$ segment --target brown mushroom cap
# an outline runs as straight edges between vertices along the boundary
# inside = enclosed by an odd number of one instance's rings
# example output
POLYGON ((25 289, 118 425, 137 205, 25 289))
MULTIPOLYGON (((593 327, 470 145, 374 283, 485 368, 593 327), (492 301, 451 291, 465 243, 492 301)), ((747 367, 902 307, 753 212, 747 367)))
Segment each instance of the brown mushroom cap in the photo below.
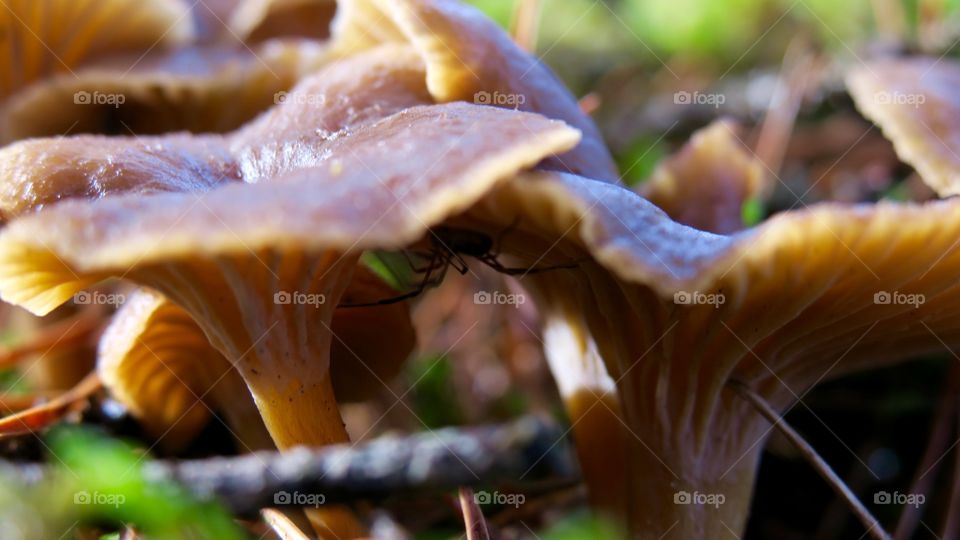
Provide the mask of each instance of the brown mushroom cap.
POLYGON ((616 167, 595 125, 580 109, 574 97, 542 63, 516 45, 505 32, 476 9, 455 0, 340 0, 330 43, 335 54, 348 55, 385 43, 408 43, 414 46, 426 64, 427 86, 438 103, 459 100, 536 112, 551 118, 565 121, 583 132, 583 139, 576 149, 560 157, 549 159, 545 167, 615 182, 619 179, 616 167))
POLYGON ((765 177, 762 164, 743 147, 736 132, 737 126, 730 120, 719 120, 693 134, 690 140, 681 150, 658 165, 651 178, 639 190, 642 195, 662 209, 674 220, 704 231, 726 234, 743 229, 742 211, 744 203, 764 192, 765 177))
POLYGON ((851 70, 847 78, 848 89, 860 111, 882 128, 884 134, 893 144, 899 157, 916 169, 926 183, 942 197, 960 194, 960 143, 955 126, 960 119, 960 105, 955 90, 960 83, 960 63, 952 59, 926 57, 876 60, 851 70))
POLYGON ((333 0, 246 0, 241 2, 229 19, 230 33, 248 42, 257 42, 276 37, 289 37, 293 36, 306 38, 323 39, 330 35, 330 25, 337 8, 337 2, 333 0))
POLYGON ((23 141, 0 149, 0 214, 7 218, 69 198, 97 198, 111 194, 167 191, 202 192, 232 180, 258 181, 267 175, 282 173, 283 167, 303 165, 297 159, 284 161, 284 157, 310 156, 314 146, 352 125, 381 117, 410 106, 430 102, 423 81, 423 69, 419 60, 409 48, 398 47, 391 50, 380 49, 336 62, 304 81, 284 97, 281 104, 238 131, 228 135, 173 135, 118 138, 88 136, 23 141))

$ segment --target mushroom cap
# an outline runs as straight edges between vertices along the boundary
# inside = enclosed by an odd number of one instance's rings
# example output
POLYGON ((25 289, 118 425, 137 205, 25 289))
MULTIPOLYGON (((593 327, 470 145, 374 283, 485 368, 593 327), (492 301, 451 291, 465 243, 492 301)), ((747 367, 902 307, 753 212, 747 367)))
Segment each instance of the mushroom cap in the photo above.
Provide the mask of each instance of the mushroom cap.
POLYGON ((762 164, 743 147, 735 131, 738 127, 730 120, 719 120, 693 134, 681 150, 660 163, 650 179, 640 187, 640 193, 663 210, 676 221, 704 231, 726 234, 735 232, 743 228, 742 210, 745 203, 763 192, 765 180, 762 164))
POLYGON ((852 69, 847 75, 847 86, 859 110, 882 129, 885 136, 892 142, 899 157, 915 168, 925 182, 943 197, 960 194, 960 140, 955 127, 960 117, 960 100, 955 90, 960 83, 960 63, 950 59, 917 56, 905 58, 876 60, 852 69))
POLYGON ((188 4, 179 0, 8 0, 0 12, 0 26, 5 39, 2 54, 11 60, 5 73, 0 74, 0 99, 5 99, 24 86, 54 73, 71 71, 84 62, 111 53, 162 48, 187 42, 194 35, 188 4))
POLYGON ((203 192, 226 182, 239 180, 258 181, 270 174, 279 174, 287 167, 300 167, 327 138, 355 124, 384 116, 413 105, 430 102, 423 83, 423 67, 410 48, 398 47, 391 50, 379 49, 336 62, 301 83, 284 97, 279 105, 238 131, 225 136, 175 134, 160 136, 117 137, 83 136, 22 141, 0 149, 0 213, 7 219, 70 198, 97 198, 120 193, 141 194, 164 191, 203 192))
POLYGON ((418 240, 429 225, 466 208, 499 181, 549 155, 560 153, 576 144, 579 133, 563 124, 532 114, 458 103, 414 107, 375 122, 360 125, 320 146, 317 162, 264 184, 227 183, 205 193, 169 193, 107 197, 94 202, 69 200, 11 222, 0 236, 4 241, 0 258, 3 298, 42 315, 75 293, 108 273, 129 271, 134 265, 164 264, 168 261, 220 254, 248 255, 258 250, 311 249, 354 251, 399 248, 418 240))
POLYGON ((414 46, 426 64, 427 86, 437 102, 462 101, 499 106, 540 113, 550 118, 564 121, 583 132, 582 142, 573 151, 547 161, 543 166, 550 169, 566 171, 613 182, 619 181, 617 169, 595 125, 580 109, 576 100, 549 69, 514 43, 504 31, 475 8, 454 0, 340 0, 330 44, 335 54, 349 55, 383 43, 408 43, 414 46))
POLYGON ((330 36, 330 25, 337 8, 337 2, 333 0, 244 0, 230 16, 229 25, 231 33, 247 42, 258 42, 275 37, 298 37, 318 39, 324 39, 330 36))

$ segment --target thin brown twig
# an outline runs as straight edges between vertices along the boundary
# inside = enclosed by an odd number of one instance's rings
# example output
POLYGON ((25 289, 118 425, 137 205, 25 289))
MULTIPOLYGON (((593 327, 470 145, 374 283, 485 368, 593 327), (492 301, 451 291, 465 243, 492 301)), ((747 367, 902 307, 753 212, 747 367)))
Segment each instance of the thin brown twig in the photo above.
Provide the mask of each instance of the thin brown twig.
POLYGON ((0 419, 0 438, 35 432, 43 429, 58 421, 75 406, 102 388, 102 384, 97 374, 93 371, 82 380, 74 387, 48 402, 0 419))
POLYGON ((490 540, 490 533, 484 516, 477 503, 473 490, 468 487, 459 487, 459 502, 463 517, 467 540, 490 540))
POLYGON ((264 521, 281 540, 309 540, 309 537, 302 531, 283 513, 277 510, 269 508, 261 509, 261 516, 264 521))
MULTIPOLYGON (((910 493, 928 495, 936 475, 936 471, 947 448, 953 428, 952 421, 955 417, 957 404, 956 397, 957 392, 960 387, 960 364, 954 364, 949 371, 948 379, 939 402, 927 446, 919 464, 910 488, 910 493)), ((894 534, 895 540, 906 540, 913 537, 922 514, 920 505, 906 505, 899 519, 894 534)))
POLYGON ((83 308, 79 313, 41 328, 37 334, 26 341, 11 348, 0 350, 0 369, 14 366, 31 355, 43 353, 55 347, 63 347, 82 343, 92 337, 103 325, 105 321, 104 311, 100 306, 92 305, 83 308))
POLYGON ((867 533, 877 540, 891 540, 890 535, 885 531, 877 520, 823 458, 816 451, 803 437, 790 426, 783 419, 769 404, 765 399, 744 383, 734 380, 730 380, 728 386, 753 405, 759 413, 763 416, 789 440, 811 464, 814 468, 841 497, 846 500, 851 510, 867 529, 867 533))

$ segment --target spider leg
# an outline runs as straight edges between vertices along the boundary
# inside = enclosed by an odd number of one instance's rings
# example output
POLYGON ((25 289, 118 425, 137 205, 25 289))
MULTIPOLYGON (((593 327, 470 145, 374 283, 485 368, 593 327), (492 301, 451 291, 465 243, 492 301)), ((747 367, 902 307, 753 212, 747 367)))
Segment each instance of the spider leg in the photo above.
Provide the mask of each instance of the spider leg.
POLYGON ((505 267, 497 258, 490 254, 485 256, 477 259, 483 263, 498 272, 507 275, 513 276, 531 274, 560 269, 568 269, 575 268, 579 265, 576 262, 572 263, 539 267, 532 267, 528 268, 518 267, 505 267))
POLYGON ((440 283, 445 275, 447 266, 442 259, 442 257, 439 253, 435 253, 428 266, 423 279, 415 289, 406 293, 393 297, 373 302, 365 303, 345 303, 338 306, 344 308, 368 307, 393 304, 415 297, 421 294, 426 290, 428 286, 435 286, 440 283), (434 278, 431 277, 433 272, 441 268, 441 273, 434 278))
POLYGON ((519 225, 521 217, 518 213, 514 218, 510 225, 499 232, 496 238, 490 255, 494 258, 498 257, 501 253, 502 243, 504 236, 509 232, 513 230, 519 225))

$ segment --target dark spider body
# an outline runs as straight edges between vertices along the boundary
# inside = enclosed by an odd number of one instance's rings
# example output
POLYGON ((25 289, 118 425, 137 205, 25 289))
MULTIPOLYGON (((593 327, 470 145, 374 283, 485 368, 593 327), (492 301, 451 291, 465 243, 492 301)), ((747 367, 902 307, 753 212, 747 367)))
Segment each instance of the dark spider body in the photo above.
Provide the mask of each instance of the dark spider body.
POLYGON ((341 307, 365 307, 395 303, 420 295, 428 286, 437 286, 442 282, 448 267, 452 266, 461 274, 466 274, 470 269, 463 256, 471 257, 501 273, 514 276, 562 268, 573 268, 576 264, 534 268, 513 268, 504 266, 498 259, 502 237, 516 226, 516 222, 500 233, 496 241, 488 235, 474 230, 442 226, 431 228, 428 232, 430 249, 424 252, 412 251, 411 253, 427 260, 427 266, 417 267, 407 258, 415 272, 424 274, 424 278, 415 289, 405 294, 371 303, 353 304, 341 304, 341 307))

